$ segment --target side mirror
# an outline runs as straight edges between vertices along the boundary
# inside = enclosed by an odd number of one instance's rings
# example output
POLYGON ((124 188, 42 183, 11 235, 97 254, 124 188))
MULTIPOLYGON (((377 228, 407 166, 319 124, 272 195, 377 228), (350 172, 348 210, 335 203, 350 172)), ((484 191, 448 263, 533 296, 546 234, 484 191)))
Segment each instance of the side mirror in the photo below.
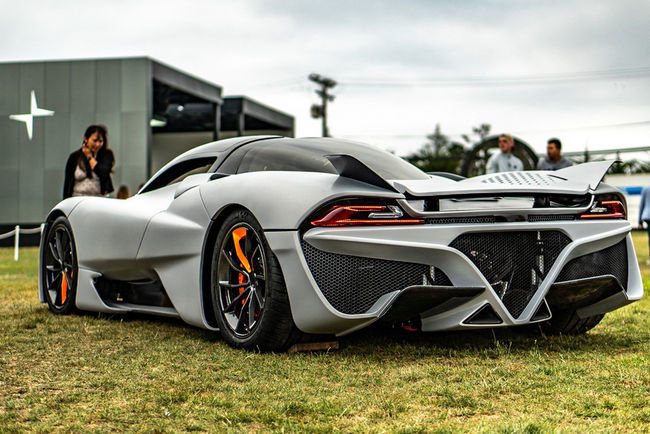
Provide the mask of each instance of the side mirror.
POLYGON ((198 174, 195 174, 188 176, 179 183, 175 191, 174 195, 174 199, 175 199, 185 192, 199 185, 203 184, 207 182, 211 179, 212 173, 202 173, 198 174))

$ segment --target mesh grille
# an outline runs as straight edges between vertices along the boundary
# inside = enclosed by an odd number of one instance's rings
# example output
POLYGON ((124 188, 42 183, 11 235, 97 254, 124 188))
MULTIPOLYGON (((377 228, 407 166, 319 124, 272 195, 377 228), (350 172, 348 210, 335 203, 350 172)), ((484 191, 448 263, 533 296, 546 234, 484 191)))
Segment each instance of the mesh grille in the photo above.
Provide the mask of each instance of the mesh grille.
POLYGON ((589 254, 581 256, 572 260, 565 265, 556 281, 560 282, 610 274, 616 277, 624 288, 627 288, 628 270, 628 262, 626 240, 624 239, 618 243, 608 248, 589 254))
POLYGON ((495 223, 496 221, 495 216, 476 216, 474 217, 448 217, 434 218, 426 219, 425 222, 427 224, 461 224, 474 223, 478 224, 485 223, 495 223))
MULTIPOLYGON (((508 218, 501 216, 494 216, 491 215, 487 216, 461 217, 448 217, 430 218, 425 220, 425 224, 483 224, 501 222, 507 222, 508 218)), ((528 215, 527 220, 531 222, 558 221, 569 221, 576 220, 576 216, 568 214, 553 214, 551 215, 528 215)))
POLYGON ((518 318, 528 304, 547 272, 552 266, 561 250, 572 241, 560 231, 520 231, 516 232, 471 233, 460 235, 449 245, 464 254, 475 264, 501 298, 504 304, 514 318, 518 318))
POLYGON ((552 185, 558 182, 558 178, 552 177, 545 173, 523 172, 508 172, 506 173, 502 173, 485 176, 481 182, 489 184, 509 185, 514 186, 543 186, 552 185))
POLYGON ((528 221, 532 222, 551 221, 569 221, 576 220, 576 215, 566 214, 553 214, 549 215, 528 215, 528 221))
POLYGON ((319 288, 327 300, 337 311, 348 314, 358 314, 366 312, 382 295, 414 285, 435 285, 452 286, 450 280, 441 270, 427 265, 354 256, 337 254, 322 251, 315 248, 303 240, 302 247, 309 268, 319 288))

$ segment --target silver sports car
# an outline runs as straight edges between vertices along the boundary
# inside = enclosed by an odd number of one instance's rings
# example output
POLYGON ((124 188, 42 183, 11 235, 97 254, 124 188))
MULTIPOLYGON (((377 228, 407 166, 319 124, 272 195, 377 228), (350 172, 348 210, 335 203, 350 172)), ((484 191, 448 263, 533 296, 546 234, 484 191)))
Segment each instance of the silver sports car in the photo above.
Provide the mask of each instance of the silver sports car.
POLYGON ((334 139, 257 136, 222 140, 200 146, 180 155, 156 173, 135 196, 125 200, 94 197, 73 197, 60 202, 48 215, 40 253, 39 297, 53 313, 64 314, 79 310, 113 313, 138 312, 179 318, 197 327, 220 332, 229 345, 250 349, 283 350, 306 334, 347 334, 381 320, 425 331, 484 328, 536 324, 546 333, 581 334, 595 326, 606 313, 643 297, 643 287, 626 217, 626 203, 620 192, 600 182, 611 162, 587 163, 552 172, 533 171, 492 174, 466 179, 450 174, 427 174, 396 156, 365 144, 334 139))

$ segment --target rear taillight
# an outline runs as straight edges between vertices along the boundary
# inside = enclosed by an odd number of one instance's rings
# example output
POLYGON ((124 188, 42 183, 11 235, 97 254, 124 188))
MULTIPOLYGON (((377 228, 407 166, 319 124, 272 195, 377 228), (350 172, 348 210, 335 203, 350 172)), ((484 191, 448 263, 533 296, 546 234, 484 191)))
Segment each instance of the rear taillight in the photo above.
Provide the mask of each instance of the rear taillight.
POLYGON ((334 227, 349 226, 372 225, 401 225, 420 224, 425 223, 423 219, 404 218, 404 213, 398 206, 392 205, 336 205, 325 212, 322 216, 316 220, 311 221, 311 225, 321 227, 334 227))
POLYGON ((626 219, 626 210, 624 204, 620 201, 613 200, 611 201, 598 201, 585 213, 580 215, 581 219, 626 219))

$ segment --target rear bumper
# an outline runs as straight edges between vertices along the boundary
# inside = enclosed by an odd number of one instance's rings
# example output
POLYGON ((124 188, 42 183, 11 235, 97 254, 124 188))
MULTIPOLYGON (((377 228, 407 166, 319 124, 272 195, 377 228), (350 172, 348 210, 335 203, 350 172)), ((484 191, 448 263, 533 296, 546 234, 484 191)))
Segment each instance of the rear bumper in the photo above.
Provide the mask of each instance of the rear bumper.
MULTIPOLYGON (((560 228, 557 222, 486 224, 423 225, 398 227, 318 228, 306 232, 302 241, 297 231, 277 231, 265 233, 269 243, 279 260, 286 280, 294 321, 304 332, 344 334, 365 327, 390 312, 392 306, 400 297, 402 291, 413 284, 405 284, 403 288, 382 295, 364 313, 346 314, 334 308, 314 279, 301 245, 303 241, 318 250, 335 254, 427 265, 443 271, 454 288, 483 288, 477 294, 450 302, 438 309, 428 309, 420 313, 422 329, 426 331, 520 325, 549 319, 538 314, 546 303, 545 297, 565 265, 573 259, 623 243, 627 258, 627 281, 623 291, 579 309, 578 313, 583 316, 610 311, 641 298, 643 294, 643 288, 630 233, 631 226, 625 221, 613 220, 601 222, 563 221, 560 228), (468 256, 450 245, 459 235, 477 233, 506 233, 519 231, 559 231, 566 235, 570 240, 557 256, 519 315, 513 316, 495 289, 468 256), (491 324, 467 321, 488 304, 499 318, 501 322, 491 324)), ((361 286, 357 288, 360 293, 368 289, 361 286)), ((513 261, 517 261, 517 252, 513 252, 513 261)), ((424 297, 420 291, 418 297, 424 297)))

